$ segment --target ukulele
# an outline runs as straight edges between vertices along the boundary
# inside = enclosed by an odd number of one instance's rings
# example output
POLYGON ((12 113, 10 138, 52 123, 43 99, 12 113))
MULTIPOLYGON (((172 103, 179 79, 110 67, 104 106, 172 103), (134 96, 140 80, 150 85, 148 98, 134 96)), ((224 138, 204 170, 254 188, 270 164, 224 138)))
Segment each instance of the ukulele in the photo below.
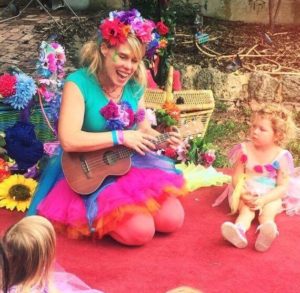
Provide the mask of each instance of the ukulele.
MULTIPOLYGON (((87 152, 62 152, 62 170, 69 185, 73 191, 82 195, 88 195, 96 191, 101 185, 106 177, 113 175, 114 176, 120 176, 125 174, 130 170, 131 164, 131 155, 135 153, 135 150, 134 150, 121 145, 99 150, 87 152)), ((199 132, 199 130, 203 129, 201 118, 188 122, 188 123, 178 129, 182 137, 191 137, 199 132)), ((170 133, 164 133, 156 137, 156 147, 170 138, 170 133)))

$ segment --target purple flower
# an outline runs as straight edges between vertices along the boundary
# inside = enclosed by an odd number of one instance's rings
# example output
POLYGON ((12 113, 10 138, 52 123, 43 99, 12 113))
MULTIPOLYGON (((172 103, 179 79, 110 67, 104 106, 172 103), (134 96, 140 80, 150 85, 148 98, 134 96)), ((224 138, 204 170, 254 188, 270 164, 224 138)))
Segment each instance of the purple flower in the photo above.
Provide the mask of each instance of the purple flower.
POLYGON ((118 118, 119 114, 119 109, 117 105, 112 101, 108 101, 110 102, 104 107, 100 110, 100 112, 104 118, 108 120, 109 119, 118 118))
POLYGON ((117 12, 115 15, 120 21, 127 25, 127 24, 131 24, 136 17, 141 18, 141 16, 138 10, 134 9, 131 10, 125 11, 123 11, 117 12))
POLYGON ((139 109, 137 112, 136 117, 136 121, 137 123, 142 122, 145 118, 145 110, 143 109, 139 109))

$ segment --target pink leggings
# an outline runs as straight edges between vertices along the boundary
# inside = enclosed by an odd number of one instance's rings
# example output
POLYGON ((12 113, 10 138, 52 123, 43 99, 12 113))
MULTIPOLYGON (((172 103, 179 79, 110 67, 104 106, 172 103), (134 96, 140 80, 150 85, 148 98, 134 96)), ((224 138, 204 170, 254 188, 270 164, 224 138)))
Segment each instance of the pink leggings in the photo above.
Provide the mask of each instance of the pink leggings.
POLYGON ((182 226, 184 219, 184 211, 182 206, 180 202, 177 198, 169 197, 162 203, 160 210, 153 216, 149 213, 150 214, 136 214, 132 216, 128 219, 121 223, 116 229, 116 230, 110 233, 111 237, 123 244, 133 246, 142 245, 150 241, 153 237, 156 231, 168 233, 173 232, 180 228, 182 226))

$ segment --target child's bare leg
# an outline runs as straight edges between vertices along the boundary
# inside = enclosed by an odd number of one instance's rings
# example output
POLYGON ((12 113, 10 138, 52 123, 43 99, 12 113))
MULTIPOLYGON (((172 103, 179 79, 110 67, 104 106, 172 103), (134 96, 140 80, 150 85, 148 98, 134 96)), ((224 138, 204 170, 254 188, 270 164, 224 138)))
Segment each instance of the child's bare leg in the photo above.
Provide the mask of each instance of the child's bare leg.
POLYGON ((255 212, 250 209, 250 208, 241 201, 240 205, 239 206, 239 214, 235 222, 237 224, 241 225, 245 230, 246 232, 250 227, 251 223, 253 220, 255 216, 255 212))
POLYGON ((272 243, 276 237, 277 237, 278 233, 277 227, 275 223, 275 218, 277 214, 281 212, 282 204, 282 203, 281 199, 278 199, 267 204, 263 207, 261 215, 259 215, 259 220, 260 226, 258 227, 259 233, 255 245, 256 250, 263 252, 269 249, 272 243))
POLYGON ((228 222, 224 222, 221 227, 221 232, 224 238, 238 248, 245 248, 248 244, 248 242, 245 234, 246 230, 248 230, 253 219, 255 215, 255 212, 251 211, 249 207, 242 202, 241 201, 239 208, 239 215, 236 220, 235 223, 228 222))
POLYGON ((269 221, 275 221, 275 217, 282 211, 282 201, 281 199, 277 199, 265 205, 262 210, 262 213, 260 214, 258 219, 260 224, 262 224, 269 221))

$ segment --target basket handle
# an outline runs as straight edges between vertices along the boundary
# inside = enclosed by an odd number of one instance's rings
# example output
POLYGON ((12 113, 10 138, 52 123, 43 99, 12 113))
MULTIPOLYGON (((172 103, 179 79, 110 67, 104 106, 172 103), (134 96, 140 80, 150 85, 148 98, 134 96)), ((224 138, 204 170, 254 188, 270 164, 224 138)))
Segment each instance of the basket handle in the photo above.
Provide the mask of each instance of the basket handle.
POLYGON ((39 88, 37 91, 38 94, 40 107, 44 118, 48 126, 55 136, 56 136, 56 132, 54 128, 52 126, 48 118, 43 105, 42 98, 39 88))
POLYGON ((173 91, 172 93, 173 85, 173 77, 174 69, 172 65, 169 68, 168 76, 167 77, 165 89, 166 93, 166 102, 173 102, 173 91))

